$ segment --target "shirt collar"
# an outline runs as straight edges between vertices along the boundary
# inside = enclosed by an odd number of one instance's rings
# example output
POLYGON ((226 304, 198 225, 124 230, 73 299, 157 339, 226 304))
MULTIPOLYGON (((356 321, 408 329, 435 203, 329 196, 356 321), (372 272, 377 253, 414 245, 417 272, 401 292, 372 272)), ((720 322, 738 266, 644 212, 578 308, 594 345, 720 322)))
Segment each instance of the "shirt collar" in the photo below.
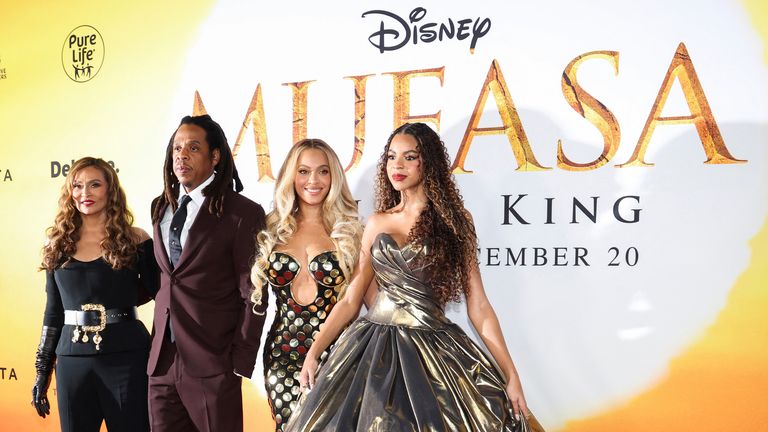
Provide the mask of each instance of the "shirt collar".
POLYGON ((215 172, 207 179, 196 188, 189 192, 185 191, 184 187, 180 187, 180 191, 178 199, 180 201, 183 195, 189 195, 191 201, 195 203, 197 206, 201 207, 205 198, 203 194, 203 189, 213 181, 215 177, 215 172))

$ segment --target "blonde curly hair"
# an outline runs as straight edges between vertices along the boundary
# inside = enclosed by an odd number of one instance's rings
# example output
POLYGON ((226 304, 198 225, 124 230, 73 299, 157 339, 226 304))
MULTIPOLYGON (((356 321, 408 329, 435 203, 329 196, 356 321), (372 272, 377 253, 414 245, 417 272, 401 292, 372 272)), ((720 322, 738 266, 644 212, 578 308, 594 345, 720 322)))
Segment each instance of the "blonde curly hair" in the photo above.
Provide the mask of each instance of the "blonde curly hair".
POLYGON ((251 280, 255 288, 250 298, 256 307, 262 303, 262 288, 268 281, 266 271, 269 257, 276 245, 286 245, 297 228, 296 216, 299 206, 294 187, 298 161, 302 152, 308 149, 316 149, 322 151, 328 159, 331 177, 331 187, 322 205, 323 223, 339 256, 339 264, 348 281, 358 258, 362 234, 362 228, 358 214, 357 203, 352 196, 341 164, 334 150, 321 139, 305 139, 295 144, 288 153, 276 180, 273 208, 266 218, 266 229, 257 234, 257 256, 251 271, 251 280))

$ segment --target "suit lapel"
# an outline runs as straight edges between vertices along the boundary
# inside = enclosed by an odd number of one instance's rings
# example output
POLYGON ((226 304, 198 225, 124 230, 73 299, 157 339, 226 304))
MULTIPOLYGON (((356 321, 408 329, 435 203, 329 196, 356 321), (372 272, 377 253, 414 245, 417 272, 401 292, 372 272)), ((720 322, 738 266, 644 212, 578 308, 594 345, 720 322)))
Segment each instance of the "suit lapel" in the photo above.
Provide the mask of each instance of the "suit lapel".
MULTIPOLYGON (((160 228, 162 218, 155 224, 153 226, 155 256, 158 263, 166 273, 172 273, 172 268, 169 259, 166 247, 166 243, 161 233, 160 228)), ((165 214, 166 209, 162 209, 161 215, 165 214)))
POLYGON ((218 223, 218 218, 209 212, 208 207, 210 198, 206 197, 189 231, 175 270, 182 269, 209 236, 218 223))

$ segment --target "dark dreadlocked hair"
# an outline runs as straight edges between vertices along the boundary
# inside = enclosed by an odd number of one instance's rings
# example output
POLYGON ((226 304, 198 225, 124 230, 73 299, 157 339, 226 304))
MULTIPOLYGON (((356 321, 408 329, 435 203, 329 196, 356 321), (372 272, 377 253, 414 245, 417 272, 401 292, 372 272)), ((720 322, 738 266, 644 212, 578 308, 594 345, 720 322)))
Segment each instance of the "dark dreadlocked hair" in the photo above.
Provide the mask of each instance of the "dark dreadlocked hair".
POLYGON ((406 123, 395 130, 390 136, 378 164, 375 197, 375 208, 377 212, 383 212, 394 207, 400 203, 402 195, 394 189, 387 176, 387 154, 393 138, 399 134, 406 134, 415 138, 421 161, 423 189, 428 199, 427 204, 408 234, 408 241, 419 246, 428 245, 433 251, 423 257, 423 263, 437 299, 443 304, 452 301, 457 302, 461 300, 462 293, 466 298, 470 271, 476 264, 477 237, 469 213, 465 210, 463 200, 450 169, 450 162, 447 150, 437 133, 424 123, 406 123))
MULTIPOLYGON (((244 189, 238 174, 230 148, 221 126, 208 115, 186 116, 181 120, 179 127, 186 124, 196 125, 205 131, 210 153, 215 149, 219 149, 220 155, 219 161, 214 168, 217 174, 212 182, 202 190, 204 197, 210 197, 208 211, 218 217, 222 216, 224 209, 224 201, 226 192, 233 189, 239 193, 244 189)), ((156 223, 162 219, 164 207, 169 204, 174 212, 178 205, 177 201, 179 194, 180 185, 173 171, 173 144, 176 133, 175 131, 169 141, 166 151, 166 155, 163 169, 164 187, 163 193, 154 200, 152 206, 152 222, 156 223)))

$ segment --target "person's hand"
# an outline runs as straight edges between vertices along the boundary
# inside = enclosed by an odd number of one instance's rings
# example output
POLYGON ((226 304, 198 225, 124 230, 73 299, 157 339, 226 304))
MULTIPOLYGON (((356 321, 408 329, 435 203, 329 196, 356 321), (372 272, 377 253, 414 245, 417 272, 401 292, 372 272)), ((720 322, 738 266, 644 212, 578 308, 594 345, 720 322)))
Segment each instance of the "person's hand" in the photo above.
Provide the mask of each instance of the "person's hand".
POLYGON ((47 391, 50 384, 51 375, 37 374, 35 382, 32 391, 32 399, 31 403, 35 408, 39 416, 43 418, 50 414, 50 405, 47 396, 47 391))
POLYGON ((518 375, 512 376, 507 385, 506 390, 507 395, 512 403, 515 416, 519 421, 522 415, 528 418, 529 412, 518 375))
POLYGON ((50 414, 50 405, 47 396, 47 392, 53 372, 56 357, 55 348, 59 340, 61 329, 57 327, 43 326, 41 333, 41 339, 35 357, 35 365, 36 375, 35 382, 32 389, 32 399, 31 403, 35 408, 39 416, 44 418, 50 414))
POLYGON ((315 381, 315 375, 319 365, 317 357, 313 355, 310 350, 305 358, 300 374, 299 381, 302 392, 306 393, 314 387, 315 381))

